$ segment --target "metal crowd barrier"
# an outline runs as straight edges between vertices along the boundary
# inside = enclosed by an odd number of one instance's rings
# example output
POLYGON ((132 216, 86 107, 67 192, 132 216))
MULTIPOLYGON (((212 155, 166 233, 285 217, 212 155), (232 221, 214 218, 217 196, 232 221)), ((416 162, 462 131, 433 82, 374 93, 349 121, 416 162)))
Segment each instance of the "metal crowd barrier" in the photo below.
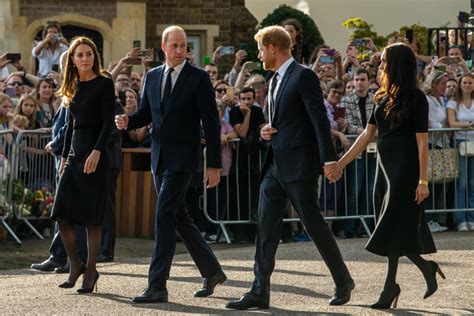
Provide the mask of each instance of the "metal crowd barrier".
POLYGON ((17 196, 13 201, 13 208, 16 218, 26 224, 29 229, 40 239, 45 239, 31 223, 31 221, 35 221, 49 219, 50 211, 53 205, 55 188, 55 172, 54 157, 45 151, 45 146, 51 139, 51 135, 49 131, 41 129, 42 130, 24 130, 18 133, 13 147, 12 172, 12 177, 10 177, 10 185, 15 193, 15 189, 17 196))
POLYGON ((471 45, 468 40, 469 38, 469 34, 474 31, 474 27, 470 26, 468 27, 462 27, 464 28, 456 27, 430 28, 428 30, 428 55, 435 55, 439 56, 442 42, 443 44, 444 54, 447 55, 450 46, 454 45, 458 46, 462 50, 463 56, 465 60, 472 60, 472 52, 471 45), (455 34, 454 35, 454 42, 450 42, 450 38, 452 38, 451 33, 455 34))
POLYGON ((469 135, 473 141, 474 139, 474 129, 472 128, 467 129, 463 128, 443 128, 439 129, 430 129, 430 141, 435 142, 437 132, 446 135, 457 135, 462 139, 456 140, 454 136, 447 141, 443 136, 441 143, 440 142, 441 147, 454 148, 457 154, 458 164, 458 169, 459 173, 456 179, 449 178, 449 179, 444 178, 442 181, 430 182, 430 197, 432 201, 433 208, 424 210, 427 213, 448 213, 474 211, 474 204, 472 207, 458 208, 457 197, 459 193, 458 182, 458 178, 462 176, 466 177, 465 197, 464 204, 469 206, 469 186, 474 191, 474 183, 470 183, 469 172, 470 171, 474 174, 474 170, 470 170, 468 170, 469 161, 474 158, 474 149, 473 147, 469 153, 468 143, 464 143, 458 144, 462 141, 468 139, 469 135), (437 186, 442 188, 442 204, 438 199, 435 188, 437 186), (449 201, 446 197, 451 189, 453 200, 449 201), (464 167, 467 172, 466 174, 462 174, 461 167, 464 167), (460 152, 464 150, 468 154, 462 155, 460 152))
POLYGON ((12 146, 14 138, 13 130, 4 130, 0 132, 0 223, 14 239, 20 245, 21 241, 6 221, 13 213, 12 194, 11 178, 12 168, 12 146))
MULTIPOLYGON (((216 190, 216 194, 209 198, 209 191, 204 185, 203 194, 203 209, 204 215, 208 221, 219 226, 227 243, 232 243, 226 225, 256 224, 257 220, 253 215, 256 206, 252 204, 252 198, 258 197, 258 191, 251 190, 254 184, 252 180, 260 182, 260 173, 262 165, 263 149, 256 154, 248 155, 246 160, 248 164, 245 169, 246 175, 242 171, 242 159, 238 162, 241 155, 240 144, 237 139, 225 145, 235 147, 230 175, 220 182, 216 190), (258 155, 258 177, 251 177, 252 169, 249 165, 258 155), (249 197, 243 202, 249 205, 243 209, 241 197, 244 189, 249 197), (215 205, 214 210, 210 214, 209 204, 215 205), (246 181, 244 188, 241 179, 244 175, 246 181), (219 199, 219 192, 224 193, 224 198, 219 199), (219 204, 223 205, 224 211, 219 211, 219 204), (220 190, 221 186, 226 189, 220 190), (210 202, 211 197, 214 201, 210 202)), ((355 195, 355 203, 349 203, 348 198, 348 190, 354 189, 358 192, 357 188, 347 186, 350 182, 348 168, 346 167, 342 180, 344 184, 342 192, 338 192, 338 188, 334 185, 330 187, 325 179, 321 175, 320 179, 319 192, 315 192, 320 199, 320 207, 326 221, 341 220, 359 220, 365 233, 369 236, 371 235, 371 225, 367 220, 374 219, 372 203, 373 182, 367 180, 372 171, 375 177, 376 154, 376 146, 372 145, 364 153, 365 157, 360 157, 351 163, 365 163, 364 173, 365 172, 360 194, 355 195), (330 213, 323 202, 327 200, 329 192, 334 195, 334 214, 330 213)), ((425 210, 426 213, 445 213, 450 212, 473 211, 474 208, 457 208, 456 204, 448 200, 450 190, 454 185, 453 198, 455 202, 458 191, 456 178, 444 178, 435 182, 430 181, 430 198, 432 207, 425 210), (442 199, 443 203, 438 202, 442 199)), ((446 137, 456 131, 466 133, 474 130, 454 128, 429 129, 429 143, 436 143, 435 136, 441 134, 446 136, 442 137, 444 147, 453 148, 453 140, 446 137)), ((299 221, 296 211, 292 210, 291 215, 283 222, 299 221)), ((465 163, 467 169, 469 156, 460 159, 460 163, 465 163)), ((354 168, 353 177, 360 177, 358 168, 354 168)), ((203 153, 205 169, 207 164, 206 149, 203 153)), ((346 135, 350 139, 355 140, 358 135, 346 135)), ((431 164, 431 175, 435 165, 431 164)), ((470 185, 466 185, 466 198, 468 189, 470 185)), ((472 187, 474 191, 474 182, 472 187)), ((454 150, 459 153, 458 149, 454 150)))

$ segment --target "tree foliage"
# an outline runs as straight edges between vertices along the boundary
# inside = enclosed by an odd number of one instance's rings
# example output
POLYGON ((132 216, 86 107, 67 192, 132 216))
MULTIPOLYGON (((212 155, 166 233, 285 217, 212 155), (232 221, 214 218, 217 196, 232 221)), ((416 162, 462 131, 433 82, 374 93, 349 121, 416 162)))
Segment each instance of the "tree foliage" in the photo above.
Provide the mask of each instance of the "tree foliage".
POLYGON ((427 55, 427 44, 428 40, 427 36, 427 28, 423 26, 418 23, 410 26, 403 26, 397 31, 392 32, 385 37, 380 35, 373 29, 373 25, 365 21, 359 17, 354 18, 349 18, 343 22, 343 26, 348 29, 353 30, 353 33, 350 38, 351 40, 355 39, 359 39, 368 37, 372 39, 376 45, 380 48, 382 48, 388 44, 392 39, 400 40, 405 38, 406 30, 411 29, 413 30, 414 38, 416 38, 418 42, 419 51, 418 53, 422 55, 427 55))
POLYGON ((421 55, 427 55, 428 53, 428 29, 424 26, 423 26, 418 23, 410 26, 402 26, 398 32, 393 32, 387 35, 387 40, 389 40, 394 37, 398 36, 402 36, 404 37, 408 29, 412 29, 414 38, 416 38, 418 44, 417 44, 419 49, 418 53, 421 55))
POLYGON ((373 25, 365 21, 359 17, 349 18, 343 22, 343 26, 348 29, 353 30, 353 34, 351 35, 350 40, 367 38, 371 38, 375 45, 379 47, 384 47, 387 42, 386 38, 377 34, 377 32, 373 29, 373 25))
POLYGON ((281 5, 272 12, 266 17, 262 21, 258 27, 259 29, 267 26, 276 25, 280 25, 284 21, 291 18, 296 19, 300 22, 303 30, 303 50, 302 54, 305 60, 309 60, 310 57, 314 49, 318 46, 324 44, 324 40, 321 35, 315 23, 312 18, 302 12, 287 5, 281 5))

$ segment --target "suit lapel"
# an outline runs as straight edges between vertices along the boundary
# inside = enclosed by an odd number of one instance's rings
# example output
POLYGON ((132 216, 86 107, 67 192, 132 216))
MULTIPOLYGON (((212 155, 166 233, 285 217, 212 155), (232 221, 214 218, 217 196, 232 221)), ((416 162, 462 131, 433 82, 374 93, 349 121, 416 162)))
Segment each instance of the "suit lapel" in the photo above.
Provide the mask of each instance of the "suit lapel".
POLYGON ((296 64, 296 61, 293 61, 287 69, 278 89, 275 104, 275 112, 273 121, 275 121, 279 109, 279 105, 283 91, 285 88, 289 80, 289 78, 296 64))
POLYGON ((165 67, 163 64, 157 73, 157 86, 155 87, 153 87, 152 92, 155 91, 157 92, 155 93, 154 93, 156 97, 156 102, 158 111, 158 115, 161 116, 161 90, 163 75, 165 67))
MULTIPOLYGON (((174 86, 173 87, 170 97, 168 101, 168 105, 166 107, 166 111, 163 116, 163 120, 164 119, 172 108, 176 98, 183 84, 183 83, 188 76, 188 72, 191 70, 190 65, 186 62, 184 66, 179 74, 176 82, 174 86)), ((164 75, 162 74, 161 78, 164 75)))

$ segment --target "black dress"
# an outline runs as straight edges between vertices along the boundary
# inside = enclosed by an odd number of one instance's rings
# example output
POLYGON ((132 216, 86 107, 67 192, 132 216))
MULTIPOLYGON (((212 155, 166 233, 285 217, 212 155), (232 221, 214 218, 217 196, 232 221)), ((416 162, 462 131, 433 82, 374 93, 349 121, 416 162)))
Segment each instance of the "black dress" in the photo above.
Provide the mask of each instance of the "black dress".
POLYGON ((65 168, 59 182, 51 217, 53 220, 63 219, 71 223, 84 225, 101 226, 103 221, 107 194, 107 188, 110 169, 109 157, 105 148, 114 124, 114 105, 115 99, 114 86, 112 80, 102 76, 99 76, 91 80, 83 82, 78 82, 76 93, 70 104, 70 109, 68 119, 68 127, 66 133, 62 157, 68 159, 65 168), (85 161, 94 149, 101 151, 100 159, 95 172, 90 174, 83 173, 85 161))
POLYGON ((384 118, 384 102, 376 104, 368 123, 378 127, 378 155, 374 189, 374 206, 376 225, 375 229, 366 246, 367 251, 384 256, 395 254, 401 255, 408 254, 426 254, 436 252, 436 248, 431 234, 425 221, 422 205, 416 205, 415 196, 419 178, 419 163, 416 133, 425 133, 428 129, 428 112, 429 107, 425 95, 418 89, 409 108, 407 118, 400 126, 392 127, 391 120, 384 118))

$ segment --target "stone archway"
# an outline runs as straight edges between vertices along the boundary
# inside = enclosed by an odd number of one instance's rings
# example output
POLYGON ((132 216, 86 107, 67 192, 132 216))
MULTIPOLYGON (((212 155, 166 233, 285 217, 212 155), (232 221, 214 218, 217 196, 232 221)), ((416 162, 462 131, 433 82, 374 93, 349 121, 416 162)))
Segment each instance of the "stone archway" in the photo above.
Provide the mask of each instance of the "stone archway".
POLYGON ((60 14, 62 15, 57 15, 35 20, 28 25, 26 31, 26 37, 29 41, 35 37, 38 32, 42 30, 47 21, 58 21, 62 25, 75 25, 86 28, 98 31, 102 35, 103 39, 103 58, 106 62, 112 59, 113 36, 113 32, 112 27, 105 22, 101 20, 86 16, 82 15, 68 14, 60 14))

